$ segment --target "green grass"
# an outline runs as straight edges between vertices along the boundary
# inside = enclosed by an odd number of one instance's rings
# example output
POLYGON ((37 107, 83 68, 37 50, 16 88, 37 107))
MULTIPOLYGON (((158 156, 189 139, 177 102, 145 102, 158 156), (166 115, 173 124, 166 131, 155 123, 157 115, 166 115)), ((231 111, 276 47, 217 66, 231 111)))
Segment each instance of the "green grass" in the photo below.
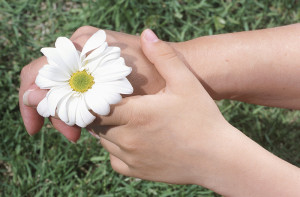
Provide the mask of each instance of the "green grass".
MULTIPOLYGON (((298 1, 275 0, 271 1, 236 1, 232 0, 224 1, 213 0, 209 1, 173 1, 135 0, 129 1, 121 0, 117 1, 99 0, 100 1, 76 0, 66 3, 61 0, 0 0, 0 149, 0 195, 5 196, 164 196, 218 196, 211 191, 195 185, 181 186, 137 180, 119 175, 112 170, 109 163, 108 155, 95 140, 85 132, 77 145, 71 144, 47 123, 40 133, 31 138, 25 131, 19 111, 18 100, 19 75, 23 66, 41 55, 39 51, 42 46, 52 46, 57 36, 69 36, 80 26, 89 25, 138 35, 146 26, 152 28, 162 38, 169 41, 182 41, 201 36, 230 32, 249 30, 271 27, 299 22, 300 16, 300 6, 298 1)), ((249 136, 264 147, 280 157, 300 167, 300 112, 296 111, 258 106, 230 101, 222 101, 217 104, 225 116, 232 124, 242 130, 249 136)))

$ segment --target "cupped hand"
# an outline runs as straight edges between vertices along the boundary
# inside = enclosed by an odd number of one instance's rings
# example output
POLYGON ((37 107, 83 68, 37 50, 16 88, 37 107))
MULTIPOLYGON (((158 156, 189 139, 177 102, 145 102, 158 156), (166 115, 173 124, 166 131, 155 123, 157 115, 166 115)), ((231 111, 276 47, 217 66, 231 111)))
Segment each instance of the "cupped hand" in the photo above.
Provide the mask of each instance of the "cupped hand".
MULTIPOLYGON (((106 31, 108 44, 112 46, 117 46, 121 48, 121 56, 125 58, 126 65, 132 67, 132 73, 128 77, 134 88, 134 94, 149 94, 157 92, 164 87, 165 83, 164 81, 153 66, 143 54, 140 45, 138 36, 136 36, 110 31, 106 31)), ((27 131, 30 135, 34 135, 35 133, 39 132, 44 122, 44 118, 39 115, 36 110, 36 107, 40 101, 44 98, 47 92, 46 90, 40 90, 35 84, 35 79, 40 68, 47 63, 46 57, 42 57, 35 60, 23 68, 21 74, 21 82, 19 94, 19 104, 22 117, 27 131)), ((50 120, 55 128, 60 132, 68 139, 73 142, 75 142, 80 138, 81 128, 76 126, 70 127, 60 120, 50 116, 50 120)), ((85 26, 78 29, 70 38, 78 50, 81 50, 85 43, 99 28, 85 26)))
MULTIPOLYGON (((226 150, 224 148, 233 136, 238 135, 236 131, 232 129, 231 125, 224 119, 214 101, 209 95, 197 79, 181 60, 177 56, 173 48, 165 42, 159 40, 151 30, 146 30, 142 33, 141 40, 141 44, 143 51, 146 56, 155 66, 155 67, 166 82, 166 87, 157 93, 152 95, 127 97, 114 107, 110 116, 100 117, 87 128, 92 132, 100 136, 100 141, 104 148, 110 152, 111 165, 119 173, 148 180, 180 184, 197 183, 201 180, 213 179, 215 164, 223 161, 224 157, 221 152, 226 150)), ((203 185, 208 185, 203 182, 199 182, 203 185)))

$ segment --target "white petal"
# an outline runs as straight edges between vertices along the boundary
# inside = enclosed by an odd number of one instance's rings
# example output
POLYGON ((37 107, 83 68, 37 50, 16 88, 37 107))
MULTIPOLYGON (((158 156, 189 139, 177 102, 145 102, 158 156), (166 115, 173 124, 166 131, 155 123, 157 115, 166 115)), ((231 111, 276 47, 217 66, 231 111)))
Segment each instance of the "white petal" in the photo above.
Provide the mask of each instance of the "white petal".
POLYGON ((90 61, 89 60, 85 66, 87 70, 91 73, 97 68, 98 68, 98 65, 100 65, 101 59, 102 58, 97 58, 97 59, 90 61))
POLYGON ((67 103, 72 95, 72 92, 68 93, 59 103, 57 109, 58 117, 63 121, 66 123, 69 122, 68 112, 67 103))
POLYGON ((122 99, 122 96, 118 93, 110 92, 106 92, 104 93, 103 91, 103 98, 110 104, 115 104, 119 103, 122 99))
POLYGON ((108 46, 107 42, 104 42, 101 46, 93 51, 85 58, 84 58, 83 62, 85 62, 91 60, 104 54, 104 52, 107 48, 108 46))
POLYGON ((96 82, 101 82, 112 81, 124 78, 130 74, 132 70, 131 67, 126 66, 123 57, 122 59, 121 57, 116 60, 113 60, 106 63, 102 66, 95 70, 93 73, 95 81, 96 82))
POLYGON ((46 97, 38 104, 37 109, 37 111, 40 115, 44 117, 48 117, 50 116, 50 112, 48 108, 47 99, 47 97, 46 97))
POLYGON ((120 57, 120 48, 118 47, 107 47, 107 48, 99 58, 93 59, 93 60, 88 62, 88 64, 86 66, 90 72, 94 72, 95 69, 104 65, 106 62, 117 59, 120 57))
POLYGON ((47 60, 49 65, 51 65, 53 68, 54 69, 66 76, 70 76, 71 72, 69 72, 69 69, 63 66, 59 66, 52 60, 48 58, 47 60))
POLYGON ((51 116, 55 116, 56 109, 58 104, 62 98, 66 97, 72 90, 69 86, 63 86, 59 87, 55 87, 50 90, 48 95, 47 97, 48 101, 48 105, 50 113, 51 116))
POLYGON ((92 91, 95 91, 96 94, 101 95, 101 97, 103 97, 107 103, 112 104, 116 104, 120 102, 122 98, 122 97, 119 92, 113 92, 110 88, 109 86, 106 86, 102 84, 95 84, 92 91))
POLYGON ((95 119, 96 117, 90 113, 86 104, 85 98, 82 95, 80 102, 79 100, 78 109, 80 111, 81 117, 84 123, 87 125, 91 124, 95 119))
POLYGON ((83 128, 87 126, 87 125, 83 120, 81 113, 81 105, 82 107, 81 102, 82 102, 80 98, 78 101, 78 105, 76 111, 76 125, 77 125, 83 128))
POLYGON ((81 64, 78 53, 72 41, 65 37, 58 37, 56 41, 55 46, 66 65, 70 68, 72 72, 75 72, 80 69, 81 64))
POLYGON ((102 95, 97 95, 97 92, 93 91, 93 89, 92 89, 88 91, 87 91, 84 96, 85 96, 86 103, 89 108, 90 109, 96 113, 100 115, 108 115, 110 111, 110 107, 108 103, 100 96, 102 95))
POLYGON ((83 48, 82 51, 80 58, 82 61, 82 57, 87 53, 90 51, 95 49, 99 47, 104 43, 106 39, 106 35, 104 31, 103 30, 99 30, 88 39, 83 48))
POLYGON ((87 126, 86 123, 85 124, 81 116, 80 111, 77 107, 76 114, 76 125, 82 128, 85 128, 87 126))
POLYGON ((66 64, 58 50, 58 49, 48 47, 50 48, 42 48, 41 51, 47 58, 48 63, 52 65, 52 64, 55 65, 60 68, 64 70, 71 75, 73 73, 70 67, 66 64))
POLYGON ((63 72, 62 72, 54 66, 50 65, 46 64, 48 65, 43 66, 39 71, 39 75, 41 75, 48 79, 55 81, 68 81, 70 79, 70 75, 68 75, 63 72))
POLYGON ((103 86, 110 91, 113 92, 124 94, 132 94, 133 92, 133 88, 131 84, 130 83, 127 78, 125 78, 118 80, 114 81, 99 83, 97 83, 93 86, 103 86))
POLYGON ((65 122, 70 126, 74 126, 76 122, 76 112, 78 104, 79 98, 81 97, 75 96, 71 96, 68 101, 67 103, 67 107, 68 113, 69 122, 65 122))
POLYGON ((39 76, 37 76, 35 81, 36 85, 42 89, 50 89, 54 87, 60 86, 64 86, 68 84, 68 82, 55 81, 51 79, 48 79, 43 76, 39 74, 37 75, 39 76))

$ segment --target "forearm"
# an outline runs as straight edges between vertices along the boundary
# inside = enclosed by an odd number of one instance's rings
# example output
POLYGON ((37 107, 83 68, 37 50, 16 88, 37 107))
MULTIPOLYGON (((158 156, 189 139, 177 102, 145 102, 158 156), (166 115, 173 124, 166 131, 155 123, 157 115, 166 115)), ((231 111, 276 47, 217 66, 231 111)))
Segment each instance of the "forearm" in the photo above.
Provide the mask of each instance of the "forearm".
POLYGON ((214 99, 232 99, 257 104, 272 106, 300 109, 300 24, 269 29, 236 33, 202 37, 189 41, 177 44, 178 51, 189 65, 191 69, 209 92, 214 99))
MULTIPOLYGON (((230 139, 226 139, 225 135, 223 141, 218 144, 219 149, 215 153, 218 162, 217 162, 209 168, 207 170, 211 177, 207 182, 197 184, 205 186, 225 196, 245 196, 243 197, 252 196, 274 196, 272 197, 281 196, 300 196, 300 169, 282 160, 264 149, 239 131, 232 127, 230 132, 228 129, 224 134, 235 131, 235 135, 230 135, 230 139)), ((204 176, 202 172, 200 176, 204 176)))

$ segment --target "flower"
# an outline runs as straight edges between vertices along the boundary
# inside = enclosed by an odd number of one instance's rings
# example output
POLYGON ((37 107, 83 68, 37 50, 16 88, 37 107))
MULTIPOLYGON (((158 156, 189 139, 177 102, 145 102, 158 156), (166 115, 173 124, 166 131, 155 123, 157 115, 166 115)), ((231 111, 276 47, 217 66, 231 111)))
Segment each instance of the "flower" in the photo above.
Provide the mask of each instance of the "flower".
POLYGON ((41 116, 46 117, 57 115, 60 119, 70 126, 77 125, 81 127, 85 127, 94 121, 95 117, 91 112, 92 111, 100 115, 108 115, 110 111, 110 104, 115 104, 121 101, 122 98, 120 94, 132 94, 133 88, 126 77, 130 74, 132 69, 125 65, 125 61, 120 55, 120 48, 116 47, 109 47, 106 41, 106 35, 103 30, 99 30, 88 39, 81 52, 77 50, 71 41, 65 37, 58 37, 55 43, 55 48, 42 48, 41 51, 47 58, 48 63, 40 69, 35 82, 41 89, 50 89, 44 99, 37 105, 37 111, 41 116))

